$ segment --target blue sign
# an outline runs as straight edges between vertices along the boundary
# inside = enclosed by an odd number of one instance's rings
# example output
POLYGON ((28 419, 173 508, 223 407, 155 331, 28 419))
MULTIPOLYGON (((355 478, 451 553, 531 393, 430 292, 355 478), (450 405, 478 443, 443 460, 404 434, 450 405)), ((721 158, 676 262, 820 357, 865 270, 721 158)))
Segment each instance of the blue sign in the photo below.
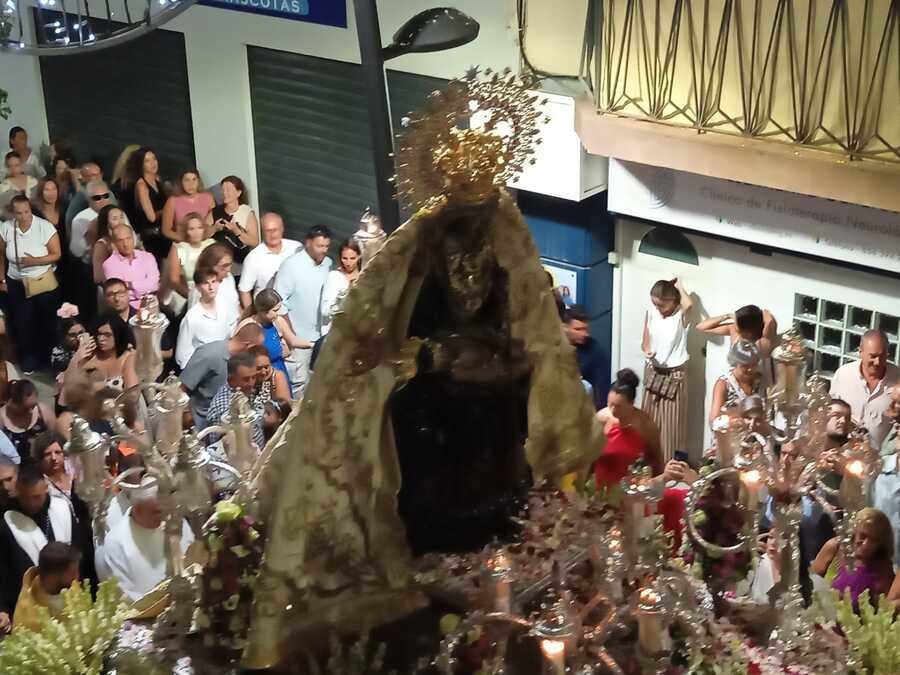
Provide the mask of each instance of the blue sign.
POLYGON ((346 0, 198 0, 199 4, 208 6, 296 20, 343 28, 347 28, 347 13, 346 0))

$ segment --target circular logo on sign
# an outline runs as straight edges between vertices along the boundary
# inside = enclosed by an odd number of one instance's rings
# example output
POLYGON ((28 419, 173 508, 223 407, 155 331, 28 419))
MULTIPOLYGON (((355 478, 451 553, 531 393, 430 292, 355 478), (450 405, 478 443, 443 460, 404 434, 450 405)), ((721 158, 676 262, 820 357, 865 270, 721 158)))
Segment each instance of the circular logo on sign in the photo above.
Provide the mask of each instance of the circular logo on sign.
POLYGON ((649 208, 656 209, 666 206, 671 200, 674 194, 675 186, 675 174, 671 169, 646 165, 634 164, 630 170, 643 187, 641 196, 649 208))

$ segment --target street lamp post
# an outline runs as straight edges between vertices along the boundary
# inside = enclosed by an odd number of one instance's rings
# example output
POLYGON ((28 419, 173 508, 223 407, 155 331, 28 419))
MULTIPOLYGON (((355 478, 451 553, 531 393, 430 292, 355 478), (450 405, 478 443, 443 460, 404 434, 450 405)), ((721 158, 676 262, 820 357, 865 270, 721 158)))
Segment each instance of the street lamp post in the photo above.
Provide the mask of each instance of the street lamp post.
POLYGON ((385 61, 408 53, 442 51, 466 44, 478 37, 479 25, 474 19, 453 8, 434 8, 419 13, 406 22, 395 34, 390 45, 382 47, 376 0, 354 0, 356 21, 362 67, 367 96, 379 213, 384 229, 390 233, 400 225, 399 209, 392 182, 394 173, 393 150, 393 135, 384 65, 385 61))

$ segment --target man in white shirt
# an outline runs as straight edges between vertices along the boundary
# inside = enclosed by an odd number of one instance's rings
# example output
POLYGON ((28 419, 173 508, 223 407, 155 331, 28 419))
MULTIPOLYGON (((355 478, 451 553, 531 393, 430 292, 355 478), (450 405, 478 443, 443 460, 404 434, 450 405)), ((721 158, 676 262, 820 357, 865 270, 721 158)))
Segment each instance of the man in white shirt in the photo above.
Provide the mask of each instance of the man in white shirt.
MULTIPOLYGON (((104 544, 104 559, 111 576, 116 578, 124 594, 132 601, 138 600, 164 580, 166 576, 165 533, 154 479, 147 477, 142 480, 140 488, 132 491, 130 498, 132 504, 127 517, 122 519, 109 533, 104 544)), ((193 535, 187 524, 183 522, 180 549, 182 556, 193 541, 193 535)))
POLYGON ((300 242, 283 238, 284 226, 282 217, 275 213, 265 213, 261 221, 262 242, 251 251, 244 260, 238 289, 242 308, 246 308, 252 304, 253 299, 258 292, 268 286, 284 260, 293 254, 300 246, 300 242))
POLYGON ((73 257, 85 264, 90 265, 91 261, 91 246, 86 236, 91 223, 97 219, 100 210, 105 206, 112 203, 112 192, 103 180, 95 180, 90 182, 86 189, 89 204, 74 217, 71 226, 69 249, 73 257))
POLYGON ((892 425, 892 421, 886 414, 890 406, 890 389, 900 382, 900 369, 888 362, 889 343, 884 333, 877 330, 869 330, 862 338, 860 346, 860 360, 846 364, 837 370, 831 382, 831 395, 848 403, 851 407, 854 422, 869 431, 871 447, 880 448, 892 425))

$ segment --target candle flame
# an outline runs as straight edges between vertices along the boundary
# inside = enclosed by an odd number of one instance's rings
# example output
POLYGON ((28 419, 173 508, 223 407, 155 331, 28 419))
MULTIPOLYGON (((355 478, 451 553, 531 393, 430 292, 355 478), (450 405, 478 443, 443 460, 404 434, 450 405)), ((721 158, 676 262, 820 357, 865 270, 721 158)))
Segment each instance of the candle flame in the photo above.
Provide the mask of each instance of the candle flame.
POLYGON ((549 658, 556 656, 564 652, 565 648, 565 642, 554 640, 542 640, 541 647, 544 654, 549 658))
POLYGON ((742 472, 742 480, 746 483, 758 483, 761 479, 761 475, 759 471, 755 469, 742 472))
POLYGON ((865 467, 862 461, 858 460, 854 460, 847 465, 846 469, 849 474, 859 477, 863 475, 865 467))

